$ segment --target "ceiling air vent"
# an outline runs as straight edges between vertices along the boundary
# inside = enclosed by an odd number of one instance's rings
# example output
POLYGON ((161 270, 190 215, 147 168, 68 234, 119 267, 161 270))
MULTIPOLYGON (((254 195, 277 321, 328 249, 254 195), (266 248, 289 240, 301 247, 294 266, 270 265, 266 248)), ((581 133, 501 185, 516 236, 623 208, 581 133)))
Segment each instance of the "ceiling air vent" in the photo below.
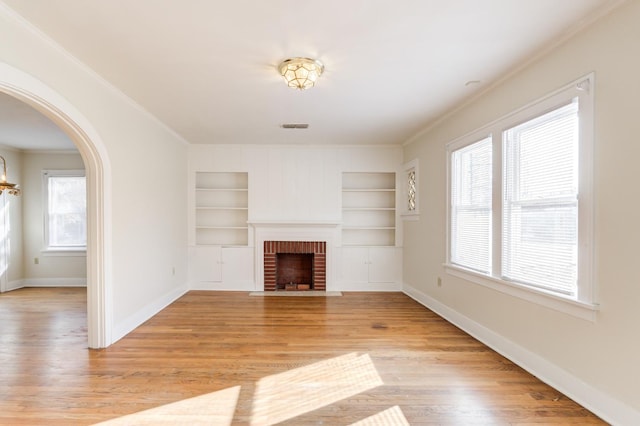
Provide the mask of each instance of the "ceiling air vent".
POLYGON ((287 129, 307 129, 309 126, 309 124, 305 123, 284 123, 286 124, 282 124, 282 128, 287 129))

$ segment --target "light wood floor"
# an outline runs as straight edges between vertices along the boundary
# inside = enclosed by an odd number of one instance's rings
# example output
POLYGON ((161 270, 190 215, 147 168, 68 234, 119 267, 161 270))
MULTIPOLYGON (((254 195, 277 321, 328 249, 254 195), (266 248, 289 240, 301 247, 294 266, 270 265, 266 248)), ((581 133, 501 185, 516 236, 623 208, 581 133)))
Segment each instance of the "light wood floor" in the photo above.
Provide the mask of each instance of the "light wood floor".
POLYGON ((603 424, 594 415, 402 294, 398 293, 346 293, 341 297, 253 297, 245 293, 192 291, 117 343, 104 350, 86 350, 86 295, 82 289, 22 289, 0 295, 0 424, 68 425, 89 424, 114 419, 105 424, 241 424, 340 425, 435 424, 450 425, 603 424))

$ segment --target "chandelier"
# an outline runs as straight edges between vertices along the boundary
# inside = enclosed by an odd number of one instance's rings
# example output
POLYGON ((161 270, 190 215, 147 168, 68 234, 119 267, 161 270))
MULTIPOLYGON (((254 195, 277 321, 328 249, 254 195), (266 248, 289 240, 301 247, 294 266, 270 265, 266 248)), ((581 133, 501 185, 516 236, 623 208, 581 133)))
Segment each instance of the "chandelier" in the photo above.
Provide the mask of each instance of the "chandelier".
POLYGON ((319 61, 308 58, 297 57, 287 59, 280 63, 278 67, 279 72, 285 79, 288 86, 296 89, 303 90, 313 87, 316 81, 320 76, 324 69, 324 65, 319 61))
POLYGON ((3 164, 3 173, 0 179, 0 194, 6 190, 10 194, 15 195, 19 195, 21 191, 16 184, 11 183, 7 182, 7 178, 6 177, 7 173, 6 168, 6 161, 4 157, 0 156, 0 158, 3 164))

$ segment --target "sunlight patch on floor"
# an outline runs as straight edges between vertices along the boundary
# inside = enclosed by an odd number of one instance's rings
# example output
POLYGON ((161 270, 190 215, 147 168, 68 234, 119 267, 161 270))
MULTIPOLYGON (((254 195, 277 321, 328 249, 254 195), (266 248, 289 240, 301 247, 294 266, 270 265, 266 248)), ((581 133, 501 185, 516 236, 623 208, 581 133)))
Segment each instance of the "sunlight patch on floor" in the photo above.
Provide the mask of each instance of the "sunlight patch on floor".
MULTIPOLYGON (((310 412, 383 385, 382 381, 369 355, 364 354, 352 353, 262 378, 257 382, 253 400, 253 408, 250 424, 262 426, 275 424, 310 412)), ((97 424, 101 426, 146 425, 231 425, 238 402, 241 386, 236 386, 200 396, 176 402, 97 424)), ((399 407, 393 407, 353 424, 358 426, 381 425, 408 425, 399 407)))
POLYGON ((192 398, 191 398, 115 419, 97 424, 103 426, 146 425, 187 425, 191 426, 208 425, 231 425, 238 400, 241 385, 229 388, 192 398))
POLYGON ((395 406, 350 425, 351 426, 408 426, 410 425, 399 406, 395 406))
POLYGON ((263 378, 257 383, 254 398, 251 425, 270 425, 290 419, 382 385, 384 385, 375 367, 368 354, 362 355, 351 353, 346 355, 319 362, 263 378))

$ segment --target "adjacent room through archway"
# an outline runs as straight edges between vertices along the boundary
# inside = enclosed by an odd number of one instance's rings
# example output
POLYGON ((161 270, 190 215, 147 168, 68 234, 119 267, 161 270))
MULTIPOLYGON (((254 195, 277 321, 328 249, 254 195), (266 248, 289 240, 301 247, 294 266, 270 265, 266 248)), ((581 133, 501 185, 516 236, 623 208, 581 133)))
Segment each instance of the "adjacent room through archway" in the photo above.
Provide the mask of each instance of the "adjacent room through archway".
MULTIPOLYGON (((86 172, 86 259, 87 315, 88 347, 93 348, 107 347, 111 342, 112 315, 110 283, 105 279, 108 269, 110 246, 110 236, 106 229, 109 225, 110 217, 107 210, 109 195, 109 186, 107 178, 109 171, 108 161, 99 136, 85 117, 63 97, 33 77, 3 63, 0 70, 0 92, 24 103, 41 113, 64 132, 76 147, 86 172)), ((21 260, 24 262, 40 262, 31 256, 21 260)))

